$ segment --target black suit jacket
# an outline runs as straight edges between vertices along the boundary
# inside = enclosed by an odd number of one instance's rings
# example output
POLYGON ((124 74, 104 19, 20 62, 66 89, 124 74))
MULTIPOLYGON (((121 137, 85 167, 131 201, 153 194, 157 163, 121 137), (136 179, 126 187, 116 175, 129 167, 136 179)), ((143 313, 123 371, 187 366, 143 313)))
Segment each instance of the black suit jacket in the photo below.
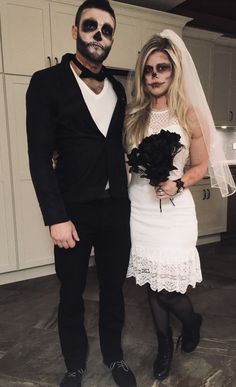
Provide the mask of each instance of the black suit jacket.
MULTIPOLYGON (((46 226, 69 220, 68 205, 86 202, 99 198, 104 190, 108 179, 110 186, 111 196, 115 198, 127 198, 127 180, 122 142, 122 131, 126 102, 126 98, 123 86, 111 76, 107 75, 117 95, 117 102, 106 137, 100 132, 92 118, 83 98, 79 87, 69 64, 72 54, 66 54, 59 65, 35 73, 32 78, 26 95, 27 115, 27 129, 29 160, 32 179, 46 226), (55 150, 59 155, 55 170, 52 164, 52 157, 55 150)), ((107 109, 104 105, 104 115, 107 109)))

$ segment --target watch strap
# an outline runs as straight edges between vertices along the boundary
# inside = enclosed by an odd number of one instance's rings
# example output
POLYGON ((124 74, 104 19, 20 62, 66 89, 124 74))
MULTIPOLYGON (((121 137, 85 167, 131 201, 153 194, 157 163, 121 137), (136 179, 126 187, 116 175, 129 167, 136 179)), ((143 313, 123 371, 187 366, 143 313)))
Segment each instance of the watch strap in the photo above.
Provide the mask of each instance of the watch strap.
POLYGON ((180 179, 182 178, 180 178, 173 181, 176 183, 177 191, 176 193, 178 193, 182 191, 183 191, 184 187, 185 189, 184 185, 184 182, 180 179))

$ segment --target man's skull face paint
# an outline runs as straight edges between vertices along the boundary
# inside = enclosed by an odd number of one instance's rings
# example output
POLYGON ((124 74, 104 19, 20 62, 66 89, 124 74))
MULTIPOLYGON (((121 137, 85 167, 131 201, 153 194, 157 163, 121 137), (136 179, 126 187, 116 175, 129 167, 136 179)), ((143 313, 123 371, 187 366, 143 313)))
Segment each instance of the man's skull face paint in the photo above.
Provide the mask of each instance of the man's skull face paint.
POLYGON ((115 22, 110 14, 104 11, 97 9, 91 8, 93 9, 85 9, 82 13, 78 31, 77 36, 77 49, 85 58, 94 63, 101 63, 105 60, 109 53, 113 42, 113 37, 115 26, 115 22))

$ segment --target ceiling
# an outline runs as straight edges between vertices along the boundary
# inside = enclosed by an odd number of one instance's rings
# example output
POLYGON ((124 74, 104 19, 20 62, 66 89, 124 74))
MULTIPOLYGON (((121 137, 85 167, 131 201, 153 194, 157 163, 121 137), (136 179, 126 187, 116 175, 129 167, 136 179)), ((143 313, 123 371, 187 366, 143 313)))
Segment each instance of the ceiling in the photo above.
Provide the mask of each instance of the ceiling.
POLYGON ((222 33, 223 35, 236 38, 236 0, 185 0, 187 1, 179 0, 130 0, 126 1, 120 0, 116 0, 120 2, 139 6, 177 14, 193 18, 193 20, 186 25, 198 28, 205 29, 216 32, 222 33))

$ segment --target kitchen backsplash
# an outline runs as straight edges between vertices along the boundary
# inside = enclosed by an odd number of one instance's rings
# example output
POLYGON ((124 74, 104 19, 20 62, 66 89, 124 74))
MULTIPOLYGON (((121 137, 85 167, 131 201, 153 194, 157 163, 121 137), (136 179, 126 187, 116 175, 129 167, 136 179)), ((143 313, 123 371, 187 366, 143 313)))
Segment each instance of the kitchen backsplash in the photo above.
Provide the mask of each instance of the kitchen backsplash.
POLYGON ((222 129, 221 127, 217 127, 218 134, 224 150, 225 156, 226 154, 226 159, 231 160, 236 160, 236 128, 232 127, 233 128, 222 129), (234 147, 235 149, 232 148, 234 147))

